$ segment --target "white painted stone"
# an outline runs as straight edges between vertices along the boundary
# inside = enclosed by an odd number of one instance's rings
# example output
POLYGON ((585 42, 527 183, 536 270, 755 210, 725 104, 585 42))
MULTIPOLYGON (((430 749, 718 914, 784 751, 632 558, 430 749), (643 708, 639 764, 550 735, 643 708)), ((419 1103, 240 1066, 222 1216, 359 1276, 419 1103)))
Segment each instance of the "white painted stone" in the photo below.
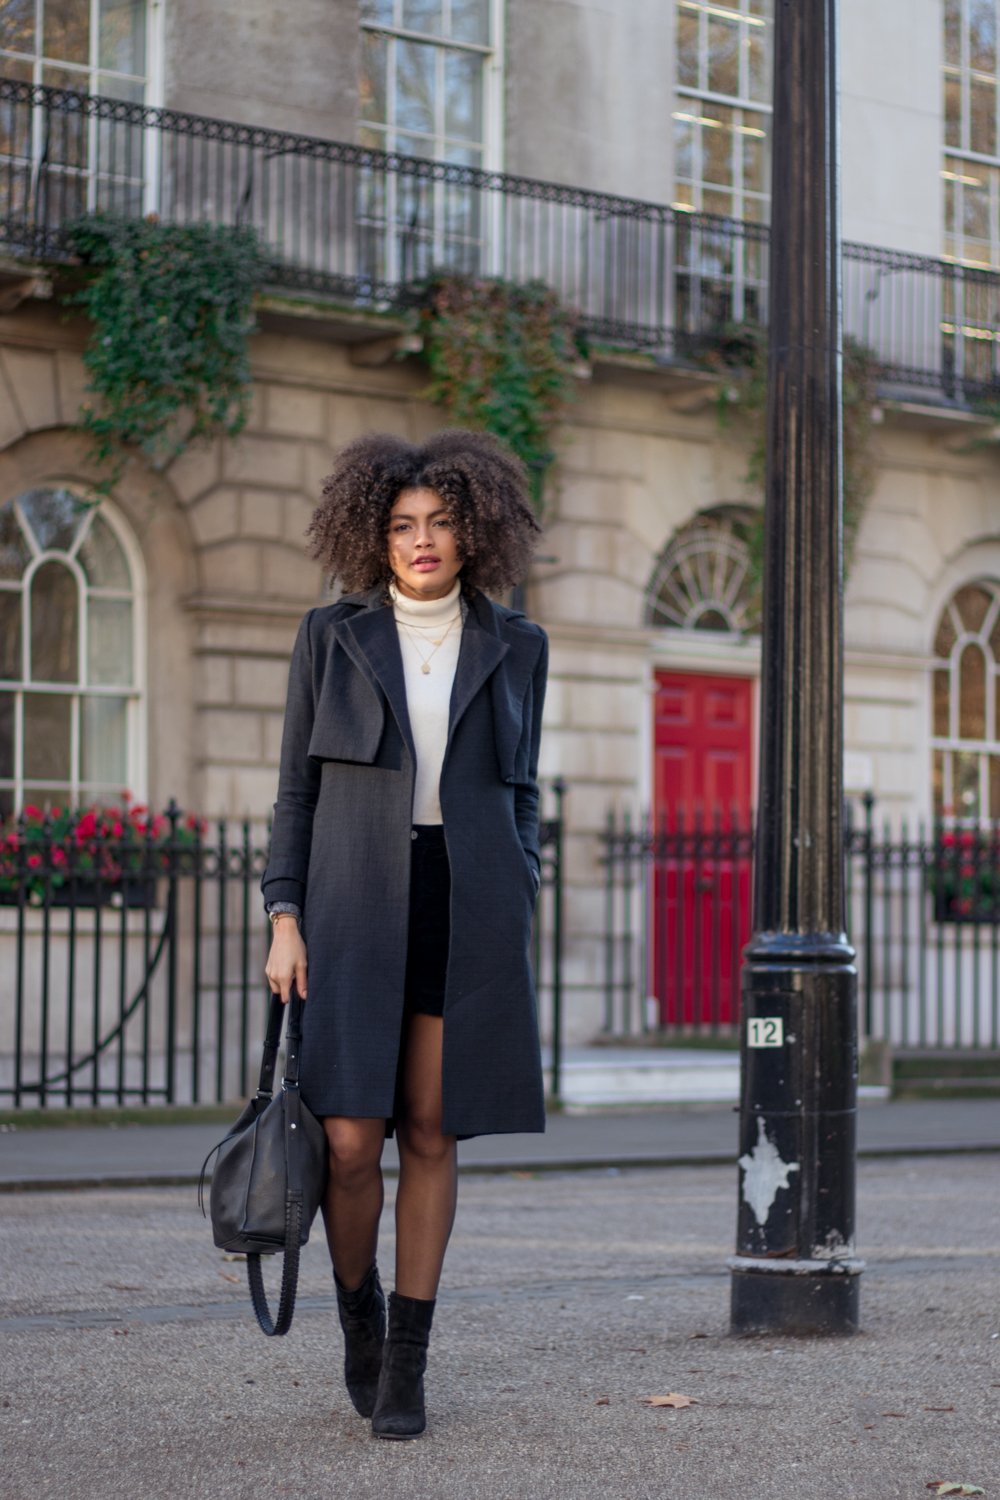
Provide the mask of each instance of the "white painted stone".
POLYGON ((283 711, 287 691, 289 660, 238 659, 234 664, 236 702, 243 705, 259 706, 267 709, 283 711))
POLYGON ((239 509, 239 492, 232 487, 217 486, 190 507, 189 514, 191 527, 198 542, 203 546, 238 537, 241 531, 239 509))
POLYGON ((240 540, 213 544, 203 548, 199 558, 202 590, 208 594, 229 593, 236 595, 258 594, 261 589, 261 543, 240 540))

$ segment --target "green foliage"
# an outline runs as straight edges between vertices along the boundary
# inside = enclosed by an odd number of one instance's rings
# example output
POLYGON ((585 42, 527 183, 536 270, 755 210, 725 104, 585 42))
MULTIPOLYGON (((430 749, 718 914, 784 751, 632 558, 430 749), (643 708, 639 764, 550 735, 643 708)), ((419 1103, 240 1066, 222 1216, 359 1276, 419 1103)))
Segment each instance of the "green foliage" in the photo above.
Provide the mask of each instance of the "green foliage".
POLYGON ((503 440, 528 467, 536 509, 540 510, 545 472, 553 460, 552 434, 573 391, 573 368, 582 353, 577 319, 561 305, 555 293, 538 280, 520 285, 493 278, 481 279, 449 274, 429 282, 418 316, 432 378, 427 397, 443 408, 456 425, 487 430, 503 440))
POLYGON ((106 472, 98 491, 107 493, 120 476, 129 449, 141 449, 156 467, 163 467, 196 438, 239 433, 247 418, 251 377, 246 340, 254 328, 252 300, 266 278, 270 259, 254 231, 244 226, 162 224, 154 218, 130 219, 94 214, 76 220, 66 228, 70 244, 82 263, 95 272, 72 300, 88 313, 94 328, 83 357, 94 401, 82 408, 78 425, 91 437, 91 456, 106 472))
MULTIPOLYGON (((755 324, 735 324, 724 330, 713 349, 702 358, 704 363, 724 376, 716 402, 720 424, 726 426, 734 409, 741 413, 749 426, 752 444, 744 482, 762 498, 765 472, 768 345, 766 330, 755 324)), ((881 367, 873 351, 849 336, 844 343, 842 387, 843 427, 844 571, 849 571, 857 535, 874 482, 874 465, 871 450, 872 414, 877 402, 877 383, 881 367)), ((751 573, 758 591, 762 584, 764 536, 763 508, 743 530, 751 555, 751 573)))

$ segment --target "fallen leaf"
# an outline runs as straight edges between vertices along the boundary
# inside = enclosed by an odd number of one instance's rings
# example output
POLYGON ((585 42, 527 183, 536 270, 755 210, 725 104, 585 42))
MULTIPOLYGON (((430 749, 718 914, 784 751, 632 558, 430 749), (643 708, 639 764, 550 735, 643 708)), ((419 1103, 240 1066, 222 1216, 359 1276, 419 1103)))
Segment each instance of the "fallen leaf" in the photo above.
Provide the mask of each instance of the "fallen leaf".
POLYGON ((227 1252, 223 1254, 223 1260, 230 1262, 243 1262, 247 1259, 244 1253, 229 1253, 227 1252))
POLYGON ((595 1400, 595 1405, 602 1406, 610 1405, 610 1398, 606 1396, 601 1396, 595 1400))
POLYGON ((640 1399, 648 1406, 654 1408, 664 1408, 683 1409, 691 1406, 696 1403, 694 1399, 682 1394, 672 1392, 665 1395, 656 1395, 640 1399))
POLYGON ((986 1493, 984 1489, 977 1485, 948 1481, 931 1481, 925 1486, 941 1496, 982 1496, 986 1493))
POLYGON ((702 1332, 695 1332, 689 1335, 689 1339, 705 1339, 709 1338, 709 1334, 702 1332))
POLYGON ((955 1411, 955 1407, 952 1405, 947 1406, 942 1406, 938 1407, 934 1406, 926 1406, 922 1409, 929 1412, 951 1412, 955 1411))
POLYGON ((107 1288, 119 1291, 125 1292, 142 1291, 146 1289, 140 1285, 113 1283, 104 1283, 107 1288))
POLYGON ((902 1412, 892 1411, 886 1411, 881 1414, 883 1418, 889 1417, 894 1418, 905 1418, 906 1414, 902 1412))
POLYGON ((219 1275, 228 1282, 239 1285, 241 1282, 241 1278, 233 1274, 220 1270, 219 1275))

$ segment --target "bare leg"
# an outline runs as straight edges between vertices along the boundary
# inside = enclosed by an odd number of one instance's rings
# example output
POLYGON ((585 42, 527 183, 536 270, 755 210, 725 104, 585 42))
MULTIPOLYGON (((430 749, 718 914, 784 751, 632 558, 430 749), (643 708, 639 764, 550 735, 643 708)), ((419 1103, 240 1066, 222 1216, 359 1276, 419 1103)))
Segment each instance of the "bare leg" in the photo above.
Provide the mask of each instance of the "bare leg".
POLYGON ((385 1137, 385 1123, 383 1119, 328 1117, 323 1121, 329 1148, 329 1179, 323 1205, 323 1212, 331 1261, 342 1286, 348 1289, 359 1287, 375 1260, 379 1223, 384 1197, 380 1163, 385 1137))
POLYGON ((398 1129, 400 1175, 396 1204, 396 1292, 405 1297, 431 1301, 436 1298, 444 1257, 455 1216, 457 1193, 457 1160, 456 1137, 442 1135, 442 1062, 443 1020, 418 1014, 410 1018, 406 1034, 403 1079, 404 1115, 398 1129))

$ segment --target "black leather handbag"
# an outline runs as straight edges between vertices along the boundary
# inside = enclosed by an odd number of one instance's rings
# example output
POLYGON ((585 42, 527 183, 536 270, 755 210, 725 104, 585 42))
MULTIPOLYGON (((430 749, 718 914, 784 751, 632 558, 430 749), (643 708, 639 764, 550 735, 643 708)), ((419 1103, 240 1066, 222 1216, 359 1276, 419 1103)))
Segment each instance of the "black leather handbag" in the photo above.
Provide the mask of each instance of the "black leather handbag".
POLYGON ((301 1101, 298 1082, 302 1002, 294 992, 286 1008, 279 996, 271 996, 258 1089, 229 1132, 205 1159, 199 1185, 199 1202, 204 1213, 203 1184, 209 1161, 218 1152, 212 1177, 209 1203, 215 1245, 230 1252, 246 1254, 250 1296, 260 1328, 269 1336, 286 1334, 291 1325, 297 1289, 300 1247, 305 1244, 326 1186, 328 1151, 323 1126, 301 1101), (263 1282, 261 1256, 284 1253, 278 1313, 272 1320, 263 1282), (289 1010, 284 1078, 279 1093, 272 1093, 284 1012, 289 1010))

